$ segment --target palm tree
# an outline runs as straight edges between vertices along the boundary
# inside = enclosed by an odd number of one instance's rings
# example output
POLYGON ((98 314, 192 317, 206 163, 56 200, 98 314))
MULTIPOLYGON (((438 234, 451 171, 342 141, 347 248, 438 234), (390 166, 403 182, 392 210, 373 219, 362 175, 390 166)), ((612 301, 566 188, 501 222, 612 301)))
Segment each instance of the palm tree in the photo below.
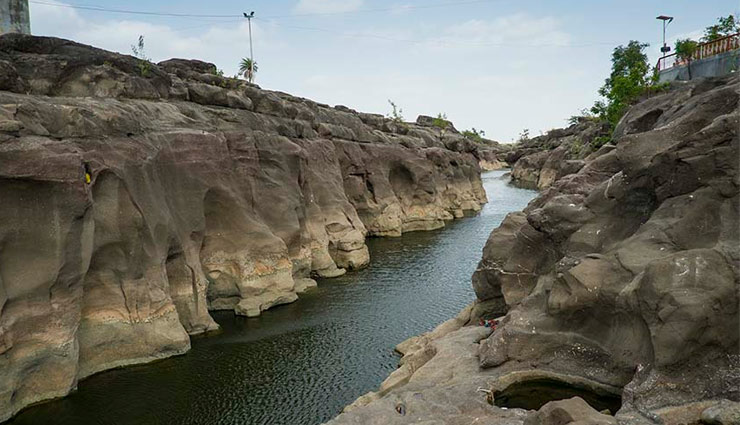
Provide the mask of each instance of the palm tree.
POLYGON ((245 77, 250 83, 253 82, 254 74, 258 71, 258 67, 257 63, 252 61, 252 59, 248 58, 242 58, 239 64, 239 72, 245 76, 245 77))

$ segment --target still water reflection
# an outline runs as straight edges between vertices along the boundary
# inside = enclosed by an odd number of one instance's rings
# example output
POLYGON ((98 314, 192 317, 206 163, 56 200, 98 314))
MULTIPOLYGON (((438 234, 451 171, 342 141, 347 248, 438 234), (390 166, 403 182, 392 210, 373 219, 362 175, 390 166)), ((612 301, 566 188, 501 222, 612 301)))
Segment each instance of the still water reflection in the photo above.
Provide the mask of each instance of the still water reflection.
POLYGON ((370 268, 336 279, 320 281, 319 287, 302 296, 298 302, 271 310, 254 319, 239 318, 230 313, 216 313, 213 318, 223 327, 223 333, 194 339, 191 351, 183 356, 154 363, 101 373, 81 382, 78 391, 63 399, 28 409, 11 421, 12 425, 58 424, 63 425, 97 424, 126 425, 175 424, 318 424, 333 417, 358 396, 376 388, 385 377, 397 367, 398 357, 391 351, 397 343, 409 337, 426 331, 454 315, 474 298, 470 281, 488 234, 511 211, 523 209, 536 192, 509 186, 501 170, 484 174, 483 178, 489 201, 480 215, 451 223, 441 231, 411 233, 395 239, 372 239, 368 241, 372 262, 370 268))

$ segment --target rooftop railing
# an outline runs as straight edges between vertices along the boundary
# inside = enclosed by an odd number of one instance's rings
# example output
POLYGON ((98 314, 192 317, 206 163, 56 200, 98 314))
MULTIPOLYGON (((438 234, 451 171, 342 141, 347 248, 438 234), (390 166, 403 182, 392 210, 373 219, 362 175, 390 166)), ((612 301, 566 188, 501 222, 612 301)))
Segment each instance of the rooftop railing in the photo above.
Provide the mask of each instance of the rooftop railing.
MULTIPOLYGON (((740 32, 711 41, 699 44, 696 51, 691 59, 693 61, 703 59, 727 52, 734 50, 740 49, 740 32)), ((663 71, 678 66, 686 65, 688 61, 677 57, 676 53, 662 57, 658 60, 657 67, 658 71, 663 71)))

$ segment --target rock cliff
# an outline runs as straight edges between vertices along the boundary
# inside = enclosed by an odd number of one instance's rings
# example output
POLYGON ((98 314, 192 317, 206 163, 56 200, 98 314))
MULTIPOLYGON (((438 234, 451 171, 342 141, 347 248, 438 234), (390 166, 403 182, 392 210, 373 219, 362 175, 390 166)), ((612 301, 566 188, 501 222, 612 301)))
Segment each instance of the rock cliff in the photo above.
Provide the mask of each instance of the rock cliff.
POLYGON ((331 423, 506 423, 735 424, 740 420, 740 326, 738 291, 740 287, 740 142, 738 138, 740 85, 737 75, 682 84, 631 108, 613 133, 613 143, 592 154, 578 171, 556 180, 522 212, 510 214, 490 236, 472 282, 479 301, 430 333, 400 344, 396 349, 404 354, 401 367, 384 382, 379 391, 362 397, 331 423), (503 316, 495 331, 475 325, 479 317, 490 318, 503 316), (599 414, 597 410, 610 412, 614 417, 599 414))
POLYGON ((477 211, 486 200, 480 179, 478 149, 459 134, 421 125, 398 122, 339 106, 332 107, 219 76, 214 65, 198 61, 175 59, 156 64, 59 39, 6 34, 0 38, 0 420, 6 419, 24 406, 69 393, 80 379, 106 369, 181 354, 190 348, 189 336, 218 328, 208 311, 226 309, 251 317, 274 305, 295 301, 298 293, 315 284, 311 277, 331 277, 369 264, 366 236, 397 236, 408 231, 436 229, 467 211, 477 211))
POLYGON ((578 172, 593 156, 609 137, 608 125, 582 117, 577 123, 563 129, 554 129, 543 135, 517 142, 505 156, 506 161, 512 165, 512 180, 515 184, 542 190, 548 187, 561 177, 578 172))

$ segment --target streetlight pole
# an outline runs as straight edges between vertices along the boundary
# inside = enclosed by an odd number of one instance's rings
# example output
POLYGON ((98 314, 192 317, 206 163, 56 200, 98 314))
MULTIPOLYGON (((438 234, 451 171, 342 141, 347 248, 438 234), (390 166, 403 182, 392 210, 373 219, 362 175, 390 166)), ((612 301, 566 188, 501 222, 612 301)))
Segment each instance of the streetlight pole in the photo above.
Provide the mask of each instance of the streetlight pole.
POLYGON ((672 22, 674 18, 669 16, 661 15, 655 18, 661 20, 663 25, 663 44, 661 50, 662 56, 658 62, 658 70, 659 72, 664 65, 665 58, 667 54, 671 49, 666 43, 666 26, 672 22))
POLYGON ((254 74, 254 64, 253 47, 252 40, 251 19, 254 17, 255 13, 253 10, 250 14, 243 12, 244 17, 248 19, 249 34, 250 52, 250 61, 249 78, 249 82, 252 83, 254 74))
POLYGON ((662 52, 664 57, 670 50, 671 50, 669 46, 667 46, 666 41, 666 26, 672 22, 674 18, 669 16, 661 15, 657 17, 656 18, 656 19, 661 20, 663 24, 663 44, 661 48, 661 52, 662 52))

